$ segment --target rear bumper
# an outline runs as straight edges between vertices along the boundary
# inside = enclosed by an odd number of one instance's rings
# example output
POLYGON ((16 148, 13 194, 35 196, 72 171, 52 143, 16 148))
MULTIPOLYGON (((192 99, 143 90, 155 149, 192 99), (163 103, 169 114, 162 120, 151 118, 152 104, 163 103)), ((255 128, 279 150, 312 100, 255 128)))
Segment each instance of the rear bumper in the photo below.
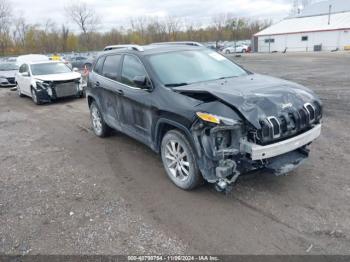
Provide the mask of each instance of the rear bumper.
POLYGON ((250 155, 251 160, 260 160, 270 158, 284 154, 293 151, 306 145, 310 143, 314 140, 320 135, 321 131, 321 124, 318 124, 310 130, 295 137, 276 143, 264 146, 249 142, 241 138, 240 145, 240 150, 242 153, 246 153, 250 155))

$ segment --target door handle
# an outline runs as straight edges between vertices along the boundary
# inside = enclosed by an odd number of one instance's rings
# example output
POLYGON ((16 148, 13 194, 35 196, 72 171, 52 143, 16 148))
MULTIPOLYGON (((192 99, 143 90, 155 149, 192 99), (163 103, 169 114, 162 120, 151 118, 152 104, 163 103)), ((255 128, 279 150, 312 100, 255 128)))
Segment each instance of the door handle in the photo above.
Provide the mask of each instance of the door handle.
POLYGON ((100 87, 100 82, 97 81, 95 84, 95 87, 100 87))
POLYGON ((118 95, 123 96, 124 94, 123 90, 119 89, 117 89, 113 91, 118 95))

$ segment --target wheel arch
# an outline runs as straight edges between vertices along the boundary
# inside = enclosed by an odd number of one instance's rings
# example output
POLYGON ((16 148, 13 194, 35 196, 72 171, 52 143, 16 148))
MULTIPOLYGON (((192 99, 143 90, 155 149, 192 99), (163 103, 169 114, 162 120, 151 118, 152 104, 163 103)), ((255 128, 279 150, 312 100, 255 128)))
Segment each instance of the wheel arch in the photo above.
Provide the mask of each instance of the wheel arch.
POLYGON ((89 95, 87 95, 88 108, 89 106, 89 109, 93 101, 94 102, 95 101, 96 103, 96 100, 93 96, 89 95))
POLYGON ((189 129, 184 125, 180 123, 170 119, 164 118, 160 118, 157 123, 156 125, 155 132, 155 151, 159 153, 161 149, 161 143, 164 136, 168 131, 176 129, 183 133, 192 147, 197 157, 197 154, 198 156, 196 149, 192 134, 191 133, 189 129))
POLYGON ((90 93, 89 93, 85 95, 87 96, 86 97, 88 104, 89 109, 91 105, 93 101, 94 102, 95 102, 100 109, 101 110, 102 110, 101 105, 99 101, 100 100, 96 98, 96 96, 90 93))

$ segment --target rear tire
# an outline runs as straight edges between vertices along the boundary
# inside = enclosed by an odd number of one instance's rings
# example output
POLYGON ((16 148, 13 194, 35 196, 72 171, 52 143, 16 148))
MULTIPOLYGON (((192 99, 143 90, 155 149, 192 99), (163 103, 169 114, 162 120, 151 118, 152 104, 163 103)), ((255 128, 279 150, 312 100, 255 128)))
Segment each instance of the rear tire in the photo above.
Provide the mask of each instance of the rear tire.
POLYGON ((165 134, 162 140, 161 147, 161 155, 164 167, 166 172, 168 176, 172 181, 175 185, 184 190, 191 190, 197 187, 204 182, 197 164, 195 154, 193 149, 184 134, 177 130, 171 130, 165 134))
POLYGON ((19 97, 24 97, 24 96, 21 92, 19 85, 17 83, 17 93, 19 97))
POLYGON ((92 128, 96 136, 101 137, 105 137, 109 135, 111 130, 111 128, 107 125, 103 119, 102 113, 101 112, 96 102, 94 101, 93 101, 90 106, 90 115, 92 128))

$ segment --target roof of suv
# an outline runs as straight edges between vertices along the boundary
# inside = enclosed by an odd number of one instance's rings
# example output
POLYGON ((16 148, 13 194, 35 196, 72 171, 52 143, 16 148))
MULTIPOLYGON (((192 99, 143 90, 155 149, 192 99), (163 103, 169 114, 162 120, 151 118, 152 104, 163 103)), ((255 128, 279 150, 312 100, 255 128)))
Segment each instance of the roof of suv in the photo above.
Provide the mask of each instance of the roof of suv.
POLYGON ((105 51, 100 55, 108 53, 122 53, 126 52, 131 53, 142 55, 146 55, 160 53, 176 51, 195 50, 205 49, 203 47, 179 44, 179 45, 172 44, 168 45, 163 44, 165 45, 151 45, 139 46, 142 47, 143 51, 138 51, 134 49, 128 48, 114 49, 109 51, 105 51))

